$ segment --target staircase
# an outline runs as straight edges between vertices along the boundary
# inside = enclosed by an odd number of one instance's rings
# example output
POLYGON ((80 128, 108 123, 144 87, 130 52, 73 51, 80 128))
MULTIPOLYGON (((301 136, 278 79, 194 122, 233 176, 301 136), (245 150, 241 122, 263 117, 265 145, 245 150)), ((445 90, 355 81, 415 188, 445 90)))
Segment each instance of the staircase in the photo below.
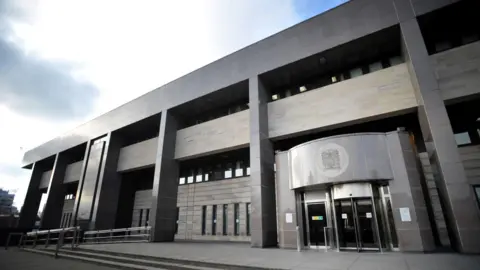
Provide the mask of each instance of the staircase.
MULTIPOLYGON (((164 269, 187 270, 227 269, 236 270, 244 269, 273 270, 272 268, 263 268, 213 263, 198 261, 194 261, 174 259, 130 254, 110 252, 106 251, 90 250, 81 248, 77 248, 73 250, 65 248, 61 248, 58 253, 58 257, 68 259, 75 260, 114 268, 142 270, 164 269)), ((47 248, 43 249, 38 248, 34 249, 30 248, 22 248, 26 251, 44 255, 55 256, 55 250, 47 248)))

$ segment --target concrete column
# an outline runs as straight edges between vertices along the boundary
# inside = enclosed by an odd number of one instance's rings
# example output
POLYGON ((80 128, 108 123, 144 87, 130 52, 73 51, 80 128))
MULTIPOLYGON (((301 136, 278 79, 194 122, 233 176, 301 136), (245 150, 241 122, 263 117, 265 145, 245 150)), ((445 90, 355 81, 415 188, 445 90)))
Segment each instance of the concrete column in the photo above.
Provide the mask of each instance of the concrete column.
POLYGON ((416 252, 432 251, 435 249, 435 245, 430 222, 421 184, 421 175, 418 169, 416 155, 410 142, 408 134, 404 132, 393 132, 386 135, 392 171, 394 179, 389 182, 395 226, 398 237, 400 250, 416 252), (411 216, 411 221, 402 221, 400 214, 401 208, 408 208, 411 216))
POLYGON ((94 223, 96 229, 110 229, 115 228, 115 224, 121 189, 121 175, 117 171, 118 160, 121 148, 122 148, 122 139, 119 134, 112 132, 107 137, 105 149, 105 153, 101 168, 97 186, 98 186, 98 196, 96 196, 92 217, 92 223, 94 223))
POLYGON ((65 187, 63 183, 67 166, 69 163, 69 159, 66 153, 58 153, 55 158, 55 160, 52 172, 47 194, 47 198, 41 222, 41 229, 52 229, 60 227, 60 222, 63 210, 63 206, 65 198, 65 187))
POLYGON ((298 214, 296 210, 296 199, 294 190, 291 190, 289 186, 289 174, 290 176, 289 167, 288 155, 287 151, 276 155, 276 193, 277 197, 276 200, 278 212, 278 223, 279 247, 284 248, 297 248, 297 236, 296 229, 298 217, 298 214), (286 222, 286 214, 292 215, 292 222, 286 222))
POLYGON ((178 163, 174 158, 175 152, 175 145, 177 129, 177 123, 175 119, 167 109, 161 113, 161 120, 158 140, 158 144, 152 193, 151 221, 150 223, 152 227, 151 236, 152 241, 157 242, 165 242, 174 240, 176 217, 176 212, 178 185, 179 168, 178 163))
POLYGON ((440 94, 438 85, 420 29, 410 2, 406 0, 394 0, 403 39, 404 54, 412 80, 419 106, 418 110, 419 120, 436 181, 438 185, 442 201, 445 206, 446 218, 450 233, 451 242, 456 249, 462 252, 480 253, 480 216, 472 214, 478 211, 472 186, 468 182, 455 140, 453 132, 443 100, 440 94))
POLYGON ((40 162, 37 162, 32 165, 32 172, 24 203, 22 207, 17 227, 19 228, 31 230, 34 226, 38 211, 42 195, 42 193, 39 189, 40 182, 45 169, 40 162))
POLYGON ((274 153, 273 146, 269 139, 268 132, 268 108, 269 94, 258 76, 249 79, 249 95, 250 117, 250 156, 251 178, 251 247, 268 247, 277 245, 276 217, 275 198, 274 159, 274 153))

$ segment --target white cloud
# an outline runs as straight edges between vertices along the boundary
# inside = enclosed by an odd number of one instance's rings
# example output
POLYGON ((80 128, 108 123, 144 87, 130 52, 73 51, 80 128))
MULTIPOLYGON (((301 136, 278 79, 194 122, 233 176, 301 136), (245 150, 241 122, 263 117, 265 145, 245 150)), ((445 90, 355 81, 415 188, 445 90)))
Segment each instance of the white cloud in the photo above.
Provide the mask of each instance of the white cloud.
MULTIPOLYGON (((75 67, 73 76, 90 82, 98 88, 100 92, 93 111, 88 112, 88 118, 98 115, 219 58, 294 24, 300 20, 295 11, 291 0, 183 0, 161 1, 157 0, 125 1, 94 1, 39 0, 34 2, 20 0, 25 16, 13 23, 14 35, 12 39, 28 53, 33 53, 47 60, 59 60, 68 62, 75 67)), ((20 147, 27 149, 54 137, 85 119, 77 119, 73 121, 41 120, 34 117, 24 117, 4 107, 0 107, 0 164, 11 166, 18 166, 21 155, 20 147)), ((30 172, 18 168, 18 173, 7 173, 0 171, 0 186, 20 189, 14 203, 18 206, 22 205, 29 178, 30 172)))

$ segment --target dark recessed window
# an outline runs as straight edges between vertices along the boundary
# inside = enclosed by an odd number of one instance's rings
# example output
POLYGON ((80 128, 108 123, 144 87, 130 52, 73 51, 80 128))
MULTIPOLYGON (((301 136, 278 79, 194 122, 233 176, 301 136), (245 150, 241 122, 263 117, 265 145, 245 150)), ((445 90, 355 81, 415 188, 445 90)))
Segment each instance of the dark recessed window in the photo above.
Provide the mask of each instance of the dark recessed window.
POLYGON ((228 220, 227 216, 228 214, 228 206, 229 205, 225 204, 223 206, 223 235, 227 235, 228 231, 228 222, 227 224, 228 220))

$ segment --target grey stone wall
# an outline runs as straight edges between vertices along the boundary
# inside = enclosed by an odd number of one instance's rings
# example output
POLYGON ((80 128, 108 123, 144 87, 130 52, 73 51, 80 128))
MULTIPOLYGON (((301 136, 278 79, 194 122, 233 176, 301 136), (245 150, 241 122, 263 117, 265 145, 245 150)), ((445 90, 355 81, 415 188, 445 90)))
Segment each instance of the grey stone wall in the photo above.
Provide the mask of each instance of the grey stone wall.
POLYGON ((40 179, 39 189, 43 189, 48 188, 50 181, 52 173, 53 170, 49 170, 42 173, 41 180, 40 179))
POLYGON ((250 202, 250 177, 244 177, 235 179, 207 182, 178 186, 178 194, 177 207, 179 207, 179 217, 178 232, 175 236, 175 239, 190 240, 209 240, 232 241, 250 241, 250 237, 246 234, 246 203, 250 202), (239 236, 234 236, 234 204, 239 202, 239 236), (228 209, 227 224, 228 231, 227 235, 223 235, 223 205, 228 203, 228 209), (213 205, 217 205, 217 216, 216 235, 212 235, 212 213, 213 205), (207 206, 206 210, 206 220, 205 235, 202 235, 202 206, 207 206))
POLYGON ((480 185, 480 145, 473 145, 475 146, 460 147, 459 149, 460 157, 464 166, 468 182, 473 185, 480 185))
POLYGON ((422 169, 426 183, 427 191, 429 198, 430 203, 433 211, 435 223, 438 233, 439 239, 442 245, 447 247, 450 246, 450 242, 444 215, 438 191, 437 185, 435 181, 433 173, 428 154, 424 152, 425 153, 419 153, 419 156, 422 167, 422 169))
POLYGON ((430 61, 435 73, 438 83, 441 95, 444 100, 448 100, 480 93, 480 41, 479 41, 439 53, 430 56, 430 61))
POLYGON ((132 214, 132 220, 131 227, 138 227, 139 225, 140 215, 141 209, 143 209, 142 214, 142 227, 145 223, 146 217, 146 209, 150 209, 151 207, 152 195, 152 190, 150 189, 148 190, 142 190, 138 191, 135 193, 134 204, 132 214))
POLYGON ((64 180, 62 181, 65 183, 78 182, 81 176, 81 171, 83 163, 83 161, 84 160, 69 164, 66 169, 65 176, 64 180))
POLYGON ((158 137, 157 137, 134 144, 124 147, 120 151, 119 158, 117 166, 117 171, 125 171, 155 165, 157 145, 158 145, 158 137))

